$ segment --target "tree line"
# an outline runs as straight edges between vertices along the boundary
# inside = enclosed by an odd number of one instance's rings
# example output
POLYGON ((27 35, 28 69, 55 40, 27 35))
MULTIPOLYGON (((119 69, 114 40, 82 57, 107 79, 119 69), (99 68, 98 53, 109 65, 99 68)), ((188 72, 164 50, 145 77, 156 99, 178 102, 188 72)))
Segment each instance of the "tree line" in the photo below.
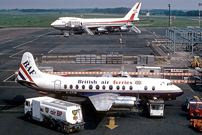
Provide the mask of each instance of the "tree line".
MULTIPOLYGON (((30 12, 35 12, 33 13, 42 12, 56 12, 61 13, 65 12, 72 13, 96 13, 113 14, 125 14, 131 9, 129 8, 124 7, 121 7, 117 8, 95 8, 77 9, 10 9, 12 10, 1 9, 0 12, 10 11, 14 10, 12 11, 30 12)), ((170 14, 173 16, 197 16, 199 15, 199 11, 197 10, 191 10, 187 11, 181 10, 171 10, 170 14)), ((166 9, 151 9, 153 10, 149 10, 150 11, 150 15, 154 15, 158 14, 169 15, 169 11, 166 9)), ((141 11, 140 9, 140 14, 145 15, 148 10, 143 9, 141 11)))

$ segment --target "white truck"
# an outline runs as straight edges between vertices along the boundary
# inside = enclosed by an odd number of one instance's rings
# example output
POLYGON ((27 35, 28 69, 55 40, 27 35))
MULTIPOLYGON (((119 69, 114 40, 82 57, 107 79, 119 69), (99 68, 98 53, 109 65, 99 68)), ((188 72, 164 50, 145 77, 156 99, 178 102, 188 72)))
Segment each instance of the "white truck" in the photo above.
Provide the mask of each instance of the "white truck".
POLYGON ((164 115, 164 100, 149 100, 148 107, 149 113, 151 117, 163 117, 164 115))
POLYGON ((84 125, 85 123, 83 120, 82 112, 81 107, 79 104, 77 104, 49 97, 45 96, 46 97, 40 97, 30 98, 26 99, 24 106, 24 110, 25 118, 28 120, 32 120, 32 119, 37 121, 42 122, 48 126, 49 128, 54 129, 60 132, 66 132, 68 133, 81 130, 84 129, 84 125))

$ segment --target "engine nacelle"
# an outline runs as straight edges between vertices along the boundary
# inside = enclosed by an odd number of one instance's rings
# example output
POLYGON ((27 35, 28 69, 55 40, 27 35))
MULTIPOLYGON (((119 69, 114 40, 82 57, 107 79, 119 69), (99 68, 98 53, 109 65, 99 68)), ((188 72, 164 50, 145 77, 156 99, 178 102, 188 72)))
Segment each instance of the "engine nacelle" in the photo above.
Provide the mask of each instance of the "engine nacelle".
POLYGON ((128 27, 124 25, 125 26, 119 27, 120 32, 121 31, 129 31, 128 27))
POLYGON ((96 32, 100 33, 107 32, 107 29, 103 27, 100 27, 96 29, 96 32))
POLYGON ((134 104, 139 104, 139 101, 138 103, 139 100, 137 102, 137 98, 136 97, 124 96, 118 96, 113 105, 115 107, 133 107, 136 105, 134 104))

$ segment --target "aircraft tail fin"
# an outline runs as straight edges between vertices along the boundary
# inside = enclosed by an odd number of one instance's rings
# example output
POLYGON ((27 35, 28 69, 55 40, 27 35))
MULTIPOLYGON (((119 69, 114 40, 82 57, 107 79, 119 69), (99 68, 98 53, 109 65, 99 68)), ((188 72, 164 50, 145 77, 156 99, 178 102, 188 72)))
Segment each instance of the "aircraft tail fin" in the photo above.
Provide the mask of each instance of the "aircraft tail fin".
POLYGON ((126 14, 124 18, 130 21, 136 21, 140 19, 138 18, 141 6, 141 3, 137 3, 132 7, 134 8, 130 8, 132 9, 126 14))
POLYGON ((23 55, 20 66, 17 78, 16 77, 16 81, 19 83, 22 83, 27 85, 31 85, 37 87, 37 86, 34 81, 34 79, 38 78, 43 74, 37 67, 34 60, 33 55, 29 52, 25 52, 23 55))

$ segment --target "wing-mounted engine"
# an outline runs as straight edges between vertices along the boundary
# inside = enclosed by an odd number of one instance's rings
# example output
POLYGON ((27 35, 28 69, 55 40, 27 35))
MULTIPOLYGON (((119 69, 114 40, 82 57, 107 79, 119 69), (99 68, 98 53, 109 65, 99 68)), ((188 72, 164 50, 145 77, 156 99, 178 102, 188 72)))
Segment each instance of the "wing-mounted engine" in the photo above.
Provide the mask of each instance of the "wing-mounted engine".
POLYGON ((125 25, 121 27, 119 27, 119 30, 123 32, 125 31, 129 31, 128 27, 125 25))
POLYGON ((115 107, 133 107, 138 104, 139 104, 140 99, 135 98, 137 97, 123 96, 118 96, 113 105, 115 107))
POLYGON ((107 29, 104 27, 100 27, 96 29, 97 34, 98 33, 102 33, 107 32, 107 29))

